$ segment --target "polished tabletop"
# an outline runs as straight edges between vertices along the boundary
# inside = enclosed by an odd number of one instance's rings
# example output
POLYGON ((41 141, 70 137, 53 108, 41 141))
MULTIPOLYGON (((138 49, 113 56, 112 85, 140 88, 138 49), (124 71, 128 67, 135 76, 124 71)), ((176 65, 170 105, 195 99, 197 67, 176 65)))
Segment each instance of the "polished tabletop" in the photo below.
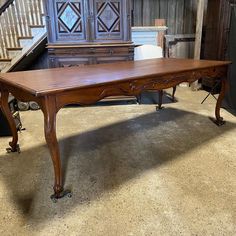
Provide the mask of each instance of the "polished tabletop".
POLYGON ((0 83, 2 82, 11 86, 19 88, 35 96, 40 96, 52 93, 61 92, 67 90, 95 86, 93 85, 100 85, 112 83, 120 81, 126 81, 132 79, 140 79, 148 75, 151 77, 157 76, 157 77, 162 75, 176 73, 202 69, 214 66, 223 66, 231 63, 227 61, 213 61, 201 60, 185 59, 163 58, 158 59, 154 59, 138 61, 134 61, 122 62, 111 64, 90 65, 82 67, 59 68, 17 72, 4 73, 0 74, 0 83))

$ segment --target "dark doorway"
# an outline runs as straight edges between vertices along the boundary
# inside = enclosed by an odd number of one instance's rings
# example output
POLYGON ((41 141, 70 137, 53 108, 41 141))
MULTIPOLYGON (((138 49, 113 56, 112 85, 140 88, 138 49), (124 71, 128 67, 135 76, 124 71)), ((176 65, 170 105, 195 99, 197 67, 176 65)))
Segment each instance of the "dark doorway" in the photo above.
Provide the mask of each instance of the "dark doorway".
POLYGON ((236 42, 236 5, 232 7, 231 18, 230 30, 229 39, 229 48, 228 46, 229 51, 228 52, 229 58, 232 62, 233 63, 230 69, 229 82, 229 87, 228 100, 231 107, 235 110, 236 110, 236 42))

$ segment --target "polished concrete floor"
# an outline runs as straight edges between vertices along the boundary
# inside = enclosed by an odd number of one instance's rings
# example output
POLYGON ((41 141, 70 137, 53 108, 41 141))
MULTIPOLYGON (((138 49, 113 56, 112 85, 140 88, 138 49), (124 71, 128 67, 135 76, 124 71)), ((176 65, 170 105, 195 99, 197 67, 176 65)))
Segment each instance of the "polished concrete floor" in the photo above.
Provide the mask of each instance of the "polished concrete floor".
POLYGON ((65 186, 73 191, 73 197, 63 199, 56 203, 52 203, 49 197, 52 192, 53 178, 52 166, 49 153, 44 141, 43 124, 43 117, 40 111, 21 112, 22 121, 26 130, 19 134, 21 154, 8 154, 4 152, 10 138, 0 138, 0 235, 76 235, 82 236, 97 235, 101 236, 198 235, 236 235, 236 117, 223 109, 222 114, 227 122, 225 126, 218 127, 210 121, 209 117, 214 114, 215 101, 211 96, 203 105, 199 104, 207 93, 202 91, 192 92, 187 88, 178 88, 177 93, 178 103, 165 103, 165 109, 156 112, 154 104, 138 105, 134 104, 85 107, 73 107, 62 109, 58 115, 57 129, 65 177, 65 186))

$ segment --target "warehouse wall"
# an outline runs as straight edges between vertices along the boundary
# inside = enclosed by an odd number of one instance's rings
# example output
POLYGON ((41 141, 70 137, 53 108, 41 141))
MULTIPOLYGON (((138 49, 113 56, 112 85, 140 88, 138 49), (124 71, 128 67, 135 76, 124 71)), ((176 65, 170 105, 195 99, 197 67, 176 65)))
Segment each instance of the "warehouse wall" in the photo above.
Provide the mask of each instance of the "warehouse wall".
POLYGON ((195 28, 197 5, 197 0, 132 0, 133 16, 133 22, 134 26, 154 26, 154 20, 157 18, 166 19, 167 25, 169 28, 167 34, 190 34, 195 32, 195 28))

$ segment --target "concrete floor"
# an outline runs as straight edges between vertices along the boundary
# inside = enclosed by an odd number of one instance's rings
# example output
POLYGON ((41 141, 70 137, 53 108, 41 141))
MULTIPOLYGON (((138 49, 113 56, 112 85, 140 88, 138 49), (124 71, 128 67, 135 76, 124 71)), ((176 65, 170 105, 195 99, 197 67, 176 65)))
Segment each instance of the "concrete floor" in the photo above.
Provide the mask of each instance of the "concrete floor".
POLYGON ((68 108, 61 110, 58 116, 58 134, 65 175, 65 186, 73 190, 73 197, 60 200, 57 204, 51 202, 49 197, 52 192, 53 177, 52 166, 48 150, 45 144, 43 130, 43 117, 40 111, 21 112, 22 121, 26 130, 19 135, 22 154, 5 154, 5 149, 10 138, 0 138, 0 235, 79 235, 83 236, 92 235, 111 236, 130 235, 236 235, 236 118, 225 110, 221 111, 227 123, 224 127, 218 127, 207 118, 214 114, 215 100, 211 97, 203 105, 199 104, 206 94, 204 91, 192 92, 186 88, 178 88, 177 93, 178 102, 165 104, 165 110, 155 112, 155 105, 123 105, 68 108))

